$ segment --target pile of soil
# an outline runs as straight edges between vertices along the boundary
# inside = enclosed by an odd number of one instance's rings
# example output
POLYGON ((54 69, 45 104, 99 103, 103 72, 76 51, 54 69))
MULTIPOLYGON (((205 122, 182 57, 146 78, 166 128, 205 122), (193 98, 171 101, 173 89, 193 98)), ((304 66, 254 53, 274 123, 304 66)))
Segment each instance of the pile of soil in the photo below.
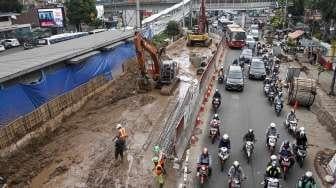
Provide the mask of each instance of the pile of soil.
MULTIPOLYGON (((314 159, 314 166, 320 178, 320 179, 324 179, 324 178, 327 174, 327 173, 326 169, 328 164, 331 160, 334 155, 335 155, 336 151, 334 150, 329 149, 325 149, 320 151, 319 151, 316 155, 314 159)), ((326 186, 328 185, 327 183, 323 181, 322 183, 326 186)))
MULTIPOLYGON (((79 111, 65 119, 63 121, 54 131, 47 130, 44 134, 37 138, 32 139, 26 146, 18 150, 10 156, 0 158, 0 176, 5 178, 9 187, 22 187, 29 186, 33 177, 37 175, 45 168, 53 162, 63 159, 57 159, 57 154, 62 152, 71 147, 75 147, 75 145, 61 145, 63 144, 67 144, 67 140, 76 135, 79 129, 83 128, 88 129, 92 127, 92 131, 97 131, 101 127, 95 127, 91 125, 102 123, 99 120, 99 113, 106 107, 112 108, 119 100, 128 98, 137 94, 137 88, 138 66, 135 60, 133 60, 126 63, 125 68, 126 69, 125 73, 115 80, 103 91, 92 97, 79 111), (85 118, 91 116, 96 116, 93 118, 87 119, 85 118)), ((64 165, 59 165, 51 174, 50 178, 57 176, 67 171, 68 167, 64 165)), ((147 104, 153 101, 154 98, 143 94, 137 105, 139 106, 147 104)), ((71 163, 76 163, 79 161, 69 159, 71 163)))

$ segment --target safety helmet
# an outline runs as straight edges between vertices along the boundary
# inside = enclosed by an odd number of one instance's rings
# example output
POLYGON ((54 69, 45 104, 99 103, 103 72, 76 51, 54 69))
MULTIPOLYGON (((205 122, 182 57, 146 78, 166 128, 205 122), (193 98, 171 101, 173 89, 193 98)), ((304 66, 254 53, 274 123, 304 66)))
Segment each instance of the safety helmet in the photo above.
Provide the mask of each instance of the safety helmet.
POLYGON ((277 156, 275 155, 271 155, 270 159, 273 161, 276 161, 277 160, 277 156))
POLYGON ((214 114, 214 118, 218 118, 218 114, 214 114))
POLYGON ((304 132, 305 130, 305 128, 303 127, 301 127, 299 128, 300 132, 304 132))
POLYGON ((270 125, 271 128, 275 128, 276 126, 276 124, 272 122, 270 125))
POLYGON ((156 156, 155 155, 152 159, 152 163, 153 161, 154 163, 159 161, 159 158, 156 156))
POLYGON ((208 150, 205 146, 203 149, 203 154, 208 154, 208 150))
POLYGON ((276 161, 272 161, 272 164, 271 162, 272 167, 276 167, 277 166, 277 162, 276 161))
POLYGON ((122 125, 121 124, 117 124, 116 129, 118 129, 122 128, 122 125))
POLYGON ((312 177, 313 173, 311 171, 307 171, 305 174, 305 176, 309 178, 312 177))
POLYGON ((289 141, 287 140, 284 141, 284 146, 287 147, 289 147, 289 141))
POLYGON ((253 133, 253 129, 249 129, 248 131, 249 133, 253 133))
POLYGON ((228 134, 224 134, 223 137, 224 140, 230 139, 229 138, 228 134))
POLYGON ((234 161, 233 164, 233 166, 237 168, 238 166, 239 168, 239 164, 240 165, 238 161, 234 161))

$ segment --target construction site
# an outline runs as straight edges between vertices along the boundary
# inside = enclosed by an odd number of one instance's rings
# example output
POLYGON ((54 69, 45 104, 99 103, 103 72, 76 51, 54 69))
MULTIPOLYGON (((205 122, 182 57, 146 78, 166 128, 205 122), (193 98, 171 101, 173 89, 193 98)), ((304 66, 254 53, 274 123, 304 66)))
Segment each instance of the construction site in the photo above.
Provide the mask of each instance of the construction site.
POLYGON ((175 176, 179 171, 171 170, 174 159, 181 159, 192 132, 200 105, 200 101, 206 91, 202 86, 208 84, 223 52, 223 48, 219 36, 210 40, 207 35, 206 40, 212 42, 202 46, 190 46, 190 37, 183 37, 165 47, 165 56, 171 64, 161 62, 161 52, 147 40, 136 34, 134 38, 134 42, 137 58, 132 58, 123 63, 123 72, 117 77, 96 88, 82 100, 63 109, 59 114, 35 127, 26 135, 22 135, 13 143, 2 149, 0 164, 0 176, 6 180, 6 184, 10 187, 151 187, 156 184, 153 172, 153 146, 158 145, 167 156, 168 175, 166 179, 172 178, 172 183, 165 186, 170 187, 176 187, 175 176), (128 132, 127 147, 122 161, 116 160, 114 156, 117 131, 116 124, 122 124, 128 132), (169 65, 168 69, 172 70, 171 65, 175 66, 174 70, 165 78, 162 72, 163 65, 169 65), (149 80, 143 75, 151 75, 149 80), (184 110, 188 108, 188 113, 184 110))

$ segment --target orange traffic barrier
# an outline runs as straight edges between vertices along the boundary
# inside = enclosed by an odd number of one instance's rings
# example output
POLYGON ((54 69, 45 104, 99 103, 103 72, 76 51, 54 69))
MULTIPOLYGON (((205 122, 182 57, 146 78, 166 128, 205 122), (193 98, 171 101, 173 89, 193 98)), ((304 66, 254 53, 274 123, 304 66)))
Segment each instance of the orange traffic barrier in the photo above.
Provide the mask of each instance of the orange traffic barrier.
POLYGON ((202 122, 200 116, 198 115, 196 119, 196 127, 200 126, 202 122))
POLYGON ((299 103, 296 99, 294 106, 294 109, 297 109, 299 107, 299 103))
POLYGON ((203 112, 205 110, 205 106, 206 105, 202 104, 201 103, 200 112, 203 112))
POLYGON ((193 135, 191 138, 190 142, 193 146, 194 145, 196 144, 196 140, 197 140, 195 136, 193 135))

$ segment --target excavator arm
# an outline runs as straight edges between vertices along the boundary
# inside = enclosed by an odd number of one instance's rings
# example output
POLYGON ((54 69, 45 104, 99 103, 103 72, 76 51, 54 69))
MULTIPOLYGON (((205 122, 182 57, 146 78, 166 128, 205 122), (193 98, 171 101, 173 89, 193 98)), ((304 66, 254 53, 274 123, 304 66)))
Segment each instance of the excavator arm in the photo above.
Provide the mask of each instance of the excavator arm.
POLYGON ((154 63, 154 67, 153 74, 154 77, 158 77, 160 74, 160 59, 161 51, 158 50, 151 42, 147 40, 142 37, 140 32, 135 32, 134 41, 135 48, 137 57, 137 59, 141 73, 142 76, 146 76, 147 72, 146 68, 145 53, 143 52, 147 51, 150 55, 154 63))

